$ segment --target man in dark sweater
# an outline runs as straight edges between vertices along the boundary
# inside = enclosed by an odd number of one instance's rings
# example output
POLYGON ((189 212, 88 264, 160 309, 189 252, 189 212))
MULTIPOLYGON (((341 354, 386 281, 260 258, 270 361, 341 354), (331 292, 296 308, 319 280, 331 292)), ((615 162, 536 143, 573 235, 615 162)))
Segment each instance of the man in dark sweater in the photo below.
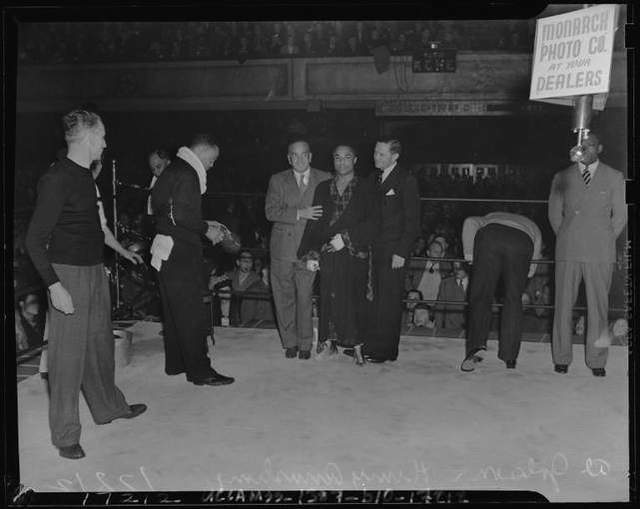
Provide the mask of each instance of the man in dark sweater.
POLYGON ((114 346, 109 288, 103 261, 104 234, 100 223, 96 189, 90 169, 92 161, 99 159, 106 145, 104 125, 97 114, 81 110, 74 110, 63 117, 63 125, 68 148, 66 157, 52 165, 39 181, 37 204, 26 236, 26 247, 33 262, 49 291, 50 305, 48 344, 48 364, 50 391, 49 421, 53 443, 64 458, 77 459, 85 455, 79 443, 81 428, 79 420, 79 393, 81 389, 96 424, 106 424, 115 419, 136 417, 147 409, 143 404, 128 405, 122 393, 115 384, 114 346))

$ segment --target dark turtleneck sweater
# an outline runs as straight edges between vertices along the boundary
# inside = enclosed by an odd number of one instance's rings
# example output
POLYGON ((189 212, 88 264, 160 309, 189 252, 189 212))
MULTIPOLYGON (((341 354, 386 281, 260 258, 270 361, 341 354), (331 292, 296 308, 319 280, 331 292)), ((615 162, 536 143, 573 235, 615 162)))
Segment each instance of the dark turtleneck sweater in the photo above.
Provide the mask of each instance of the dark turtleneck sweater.
POLYGON ((56 282, 58 278, 51 263, 80 266, 91 266, 103 263, 104 236, 98 213, 96 189, 90 170, 79 165, 65 157, 61 159, 49 168, 39 181, 37 203, 26 235, 26 248, 35 266, 47 287, 56 282))

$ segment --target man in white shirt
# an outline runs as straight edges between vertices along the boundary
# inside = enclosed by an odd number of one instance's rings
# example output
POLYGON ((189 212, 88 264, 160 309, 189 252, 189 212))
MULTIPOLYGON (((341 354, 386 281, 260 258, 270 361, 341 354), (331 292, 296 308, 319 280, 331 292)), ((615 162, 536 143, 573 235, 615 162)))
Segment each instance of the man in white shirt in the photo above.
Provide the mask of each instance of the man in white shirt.
POLYGON ((482 217, 477 216, 467 218, 463 224, 462 239, 465 260, 473 264, 473 271, 469 292, 469 315, 466 346, 466 356, 461 366, 461 371, 473 371, 476 364, 482 360, 492 320, 492 303, 498 281, 501 277, 504 284, 504 301, 501 316, 498 357, 506 363, 507 368, 515 368, 521 340, 523 316, 522 297, 527 281, 535 273, 536 265, 531 263, 532 259, 540 259, 541 233, 539 227, 528 218, 517 214, 502 212, 494 212, 482 217))

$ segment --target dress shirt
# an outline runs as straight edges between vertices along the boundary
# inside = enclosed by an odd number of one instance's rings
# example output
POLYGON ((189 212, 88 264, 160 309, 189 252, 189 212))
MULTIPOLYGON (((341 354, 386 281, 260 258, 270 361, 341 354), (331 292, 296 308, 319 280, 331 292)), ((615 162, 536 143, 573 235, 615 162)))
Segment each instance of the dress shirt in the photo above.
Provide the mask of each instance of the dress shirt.
MULTIPOLYGON (((538 226, 530 219, 522 215, 503 212, 494 212, 483 216, 475 216, 469 217, 464 221, 462 233, 462 240, 464 256, 465 260, 470 261, 473 259, 473 249, 476 232, 481 228, 489 224, 498 224, 517 229, 527 234, 532 241, 533 245, 533 251, 532 260, 540 259, 541 255, 541 249, 542 235, 538 226)), ((529 278, 536 271, 536 264, 531 264, 529 278)))
POLYGON ((309 178, 311 169, 309 167, 305 172, 301 173, 298 172, 294 170, 292 170, 296 179, 296 183, 300 189, 301 183, 300 178, 306 187, 307 186, 309 182, 309 178))
MULTIPOLYGON (((593 180, 594 176, 599 164, 599 159, 596 159, 595 161, 588 165, 591 178, 593 180)), ((581 162, 578 162, 578 167, 581 175, 587 165, 581 162)))
POLYGON ((398 162, 394 162, 392 165, 382 171, 381 182, 381 183, 385 181, 388 176, 393 170, 396 167, 397 163, 398 162))

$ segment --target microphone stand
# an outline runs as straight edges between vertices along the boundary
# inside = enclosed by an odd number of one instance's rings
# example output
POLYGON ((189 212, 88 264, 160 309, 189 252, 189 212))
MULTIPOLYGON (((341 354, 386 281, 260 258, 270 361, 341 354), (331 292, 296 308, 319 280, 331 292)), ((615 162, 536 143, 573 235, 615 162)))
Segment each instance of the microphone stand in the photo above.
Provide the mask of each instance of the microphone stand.
MULTIPOLYGON (((118 239, 117 200, 117 193, 116 164, 116 160, 112 159, 112 195, 113 217, 113 233, 116 240, 118 239)), ((119 265, 119 256, 116 250, 115 255, 115 266, 114 266, 116 290, 116 297, 115 308, 117 311, 120 307, 120 288, 119 265)))

